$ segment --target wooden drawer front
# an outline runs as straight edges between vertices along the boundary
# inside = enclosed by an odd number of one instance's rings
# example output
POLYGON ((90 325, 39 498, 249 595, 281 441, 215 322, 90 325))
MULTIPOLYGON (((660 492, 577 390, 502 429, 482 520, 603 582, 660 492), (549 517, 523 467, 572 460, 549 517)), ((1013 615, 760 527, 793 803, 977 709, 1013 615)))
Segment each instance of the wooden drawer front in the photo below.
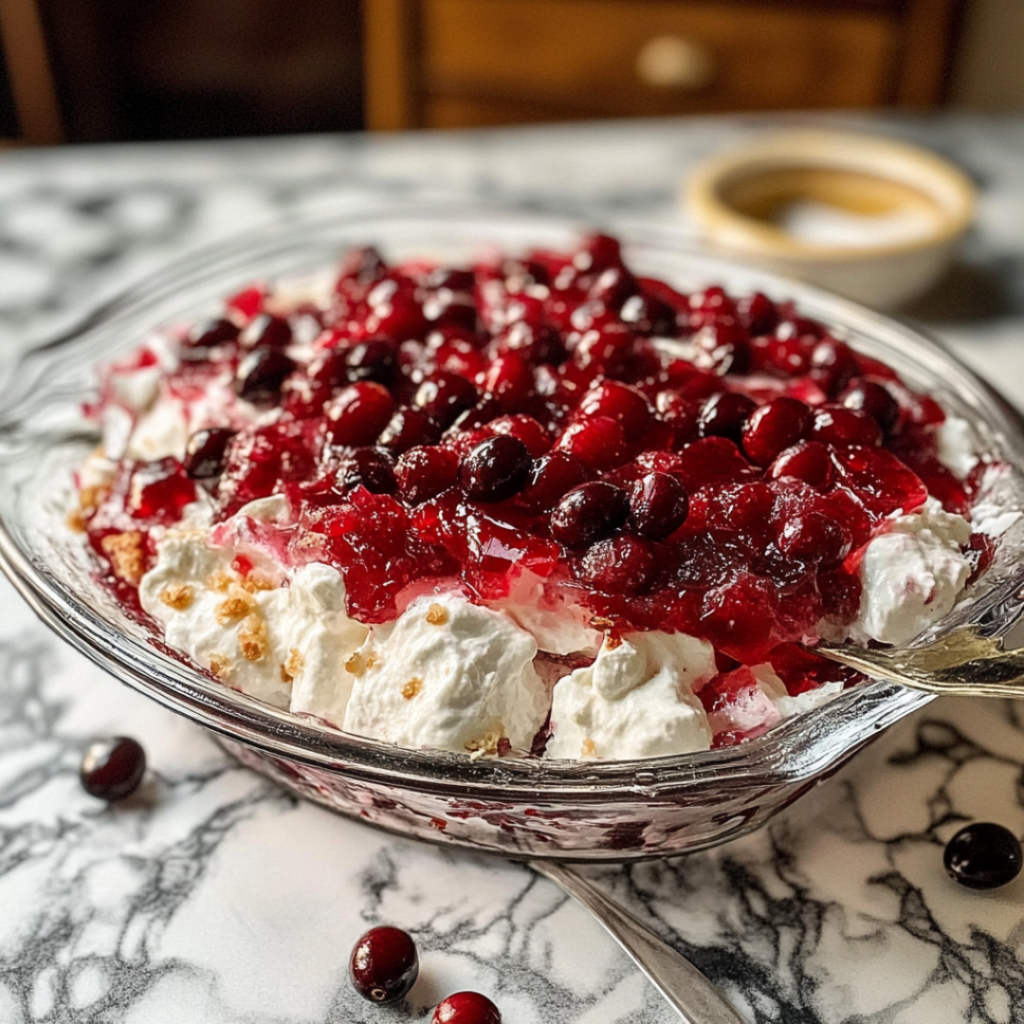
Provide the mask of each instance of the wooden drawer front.
POLYGON ((425 123, 431 125, 462 123, 471 110, 476 123, 594 115, 625 116, 710 111, 829 107, 869 107, 892 100, 896 26, 885 14, 871 11, 827 11, 742 4, 649 2, 645 0, 424 0, 422 28, 425 123), (702 74, 672 76, 674 54, 678 66, 679 54, 703 58, 702 74), (667 55, 669 75, 650 72, 650 57, 660 46, 661 72, 667 55), (651 79, 667 79, 668 84, 651 84, 651 79))

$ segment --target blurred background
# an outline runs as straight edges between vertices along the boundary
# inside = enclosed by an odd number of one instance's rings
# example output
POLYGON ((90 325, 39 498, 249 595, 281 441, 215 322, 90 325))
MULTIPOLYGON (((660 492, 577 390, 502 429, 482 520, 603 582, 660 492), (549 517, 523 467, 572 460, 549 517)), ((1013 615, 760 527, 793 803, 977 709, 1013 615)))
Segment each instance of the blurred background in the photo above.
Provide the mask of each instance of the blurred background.
POLYGON ((288 133, 466 126, 583 118, 761 110, 961 107, 994 111, 1024 108, 1024 0, 361 0, 0 0, 0 140, 33 144, 225 137, 288 133))

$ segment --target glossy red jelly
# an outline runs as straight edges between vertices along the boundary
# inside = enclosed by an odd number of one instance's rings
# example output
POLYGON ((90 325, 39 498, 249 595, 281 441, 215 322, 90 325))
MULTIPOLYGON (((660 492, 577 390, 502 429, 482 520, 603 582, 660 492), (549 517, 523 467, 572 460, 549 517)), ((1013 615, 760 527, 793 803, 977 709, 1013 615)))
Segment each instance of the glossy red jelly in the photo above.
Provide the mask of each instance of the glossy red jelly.
MULTIPOLYGON (((693 295, 628 271, 615 240, 595 234, 571 254, 544 251, 452 269, 418 262, 391 266, 371 248, 347 254, 328 298, 287 310, 287 299, 258 286, 237 293, 215 319, 181 333, 182 362, 164 381, 169 391, 189 399, 217 380, 234 395, 231 422, 199 422, 183 462, 126 463, 86 525, 96 551, 107 558, 111 534, 135 531, 141 561, 153 558, 152 532, 173 523, 202 487, 225 519, 251 500, 283 492, 294 514, 279 543, 286 562, 327 561, 344 576, 349 614, 371 624, 395 618, 408 591, 428 583, 455 584, 482 600, 501 599, 527 571, 550 592, 588 610, 604 631, 676 630, 711 641, 725 665, 771 662, 793 694, 843 673, 793 646, 826 620, 843 626, 856 616, 860 597, 859 553, 889 515, 918 508, 931 492, 953 512, 969 507, 969 490, 938 462, 936 432, 944 414, 935 403, 786 303, 709 288, 693 295), (667 338, 691 345, 691 359, 659 340, 667 338)), ((720 685, 715 699, 730 700, 730 686, 720 685)))

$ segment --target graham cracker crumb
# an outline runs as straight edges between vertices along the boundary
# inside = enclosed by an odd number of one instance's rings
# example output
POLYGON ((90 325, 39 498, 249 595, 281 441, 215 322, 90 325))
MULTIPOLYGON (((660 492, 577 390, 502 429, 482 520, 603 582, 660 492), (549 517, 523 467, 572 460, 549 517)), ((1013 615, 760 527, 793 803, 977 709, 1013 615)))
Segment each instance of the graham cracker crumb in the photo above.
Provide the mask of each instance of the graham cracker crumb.
POLYGON ((77 532, 84 532, 89 521, 96 512, 98 508, 108 496, 110 492, 110 487, 101 485, 84 486, 78 493, 78 507, 67 514, 66 521, 68 526, 77 532))
POLYGON ((292 683, 296 676, 301 672, 304 661, 302 654, 298 649, 294 647, 290 649, 288 660, 280 666, 280 673, 282 681, 287 684, 292 683))
POLYGON ((253 593, 272 590, 277 588, 276 582, 269 578, 258 573, 253 572, 239 581, 242 587, 248 593, 253 593))
POLYGON ((194 590, 189 584, 170 584, 159 595, 160 601, 172 609, 181 611, 190 607, 194 600, 194 590))
POLYGON ((596 754, 596 745, 590 737, 584 739, 581 748, 581 757, 594 757, 596 754))
POLYGON ((485 755, 497 755, 503 741, 508 742, 502 727, 498 730, 485 732, 479 739, 465 743, 465 749, 470 752, 471 759, 476 759, 485 755))
POLYGON ((226 598, 215 607, 214 614, 218 624, 224 625, 243 618, 251 614, 255 606, 249 597, 234 595, 226 598))
POLYGON ((75 532, 81 533, 85 532, 89 517, 80 509, 75 509, 68 512, 65 518, 65 522, 68 528, 75 532))
POLYGON ((360 652, 356 651, 347 658, 344 666, 345 670, 355 677, 360 678, 365 674, 366 668, 366 660, 360 652))
POLYGON ((621 637, 614 635, 607 635, 604 640, 604 646, 606 650, 613 650, 619 647, 623 642, 621 637))
POLYGON ((210 670, 217 678, 222 679, 226 678, 229 674, 232 668, 232 663, 230 659, 223 655, 213 653, 210 657, 210 670))
POLYGON ((434 602, 429 606, 426 616, 426 620, 430 625, 440 626, 446 624, 449 618, 447 610, 441 604, 434 602))
POLYGON ((269 641, 266 623, 262 617, 257 614, 250 614, 244 619, 239 628, 238 633, 239 648, 244 658, 250 661, 258 661, 265 656, 269 648, 269 641))
POLYGON ((401 693, 404 699, 411 700, 420 693, 423 687, 423 680, 418 677, 413 677, 402 688, 401 693))
POLYGON ((605 617, 592 617, 590 621, 590 626, 595 629, 603 630, 610 629, 614 624, 613 620, 605 617))
POLYGON ((375 654, 371 654, 366 658, 365 667, 367 671, 372 670, 380 661, 379 657, 375 654))
POLYGON ((207 582, 207 588, 219 592, 226 592, 232 588, 237 581, 233 577, 221 570, 218 570, 210 576, 207 582))
POLYGON ((116 577, 134 586, 138 585, 145 571, 145 554, 143 544, 143 534, 138 531, 127 531, 122 533, 111 534, 101 539, 100 545, 103 552, 109 559, 112 571, 116 577))

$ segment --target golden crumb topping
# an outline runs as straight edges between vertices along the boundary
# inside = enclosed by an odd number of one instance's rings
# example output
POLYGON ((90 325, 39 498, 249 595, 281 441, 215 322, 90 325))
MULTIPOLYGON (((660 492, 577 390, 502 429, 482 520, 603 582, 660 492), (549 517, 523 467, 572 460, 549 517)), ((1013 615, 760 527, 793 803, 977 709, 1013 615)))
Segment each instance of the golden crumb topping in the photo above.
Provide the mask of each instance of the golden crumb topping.
POLYGON ((267 653, 269 649, 269 639, 266 621, 259 615, 254 613, 247 616, 242 622, 238 630, 238 642, 240 651, 245 659, 249 661, 257 661, 262 659, 267 653))
POLYGON ((161 602, 172 609, 180 611, 185 610, 191 606, 194 600, 194 590, 191 585, 180 583, 182 584, 170 584, 160 592, 159 597, 161 602))
POLYGON ((138 531, 126 531, 126 532, 111 534, 101 539, 100 543, 101 549, 109 561, 115 577, 137 587, 146 570, 146 560, 142 533, 138 531))
POLYGON ((233 595, 226 598, 215 607, 214 614, 218 624, 225 625, 243 618, 253 613, 255 606, 252 600, 248 596, 233 595))
POLYGON ((448 622, 448 613, 445 607, 438 603, 434 602, 428 608, 426 615, 426 620, 430 625, 441 626, 448 622))
POLYGON ((412 677, 402 688, 401 693, 404 699, 410 700, 417 696, 421 691, 423 687, 423 680, 418 677, 412 677))

